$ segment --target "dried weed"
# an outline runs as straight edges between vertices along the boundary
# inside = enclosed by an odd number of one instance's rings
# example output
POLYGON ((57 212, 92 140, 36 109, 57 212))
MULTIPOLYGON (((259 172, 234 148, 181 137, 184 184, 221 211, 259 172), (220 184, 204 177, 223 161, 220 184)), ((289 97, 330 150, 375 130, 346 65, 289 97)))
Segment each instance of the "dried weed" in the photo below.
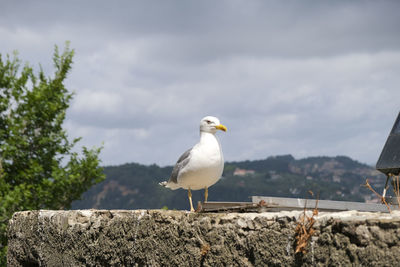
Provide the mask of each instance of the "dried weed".
MULTIPOLYGON (((390 207, 386 201, 385 197, 384 197, 375 191, 369 183, 368 179, 366 179, 366 181, 364 185, 362 186, 364 186, 374 193, 381 201, 381 202, 385 204, 389 212, 390 214, 391 212, 391 211, 390 207)), ((397 189, 397 195, 399 191, 397 189)), ((395 191, 396 193, 396 190, 395 191)))
POLYGON ((201 256, 204 257, 207 255, 210 250, 210 245, 205 243, 206 244, 202 244, 201 251, 201 256))
MULTIPOLYGON (((304 210, 303 214, 302 214, 297 222, 297 224, 295 230, 296 236, 295 234, 296 241, 295 254, 299 253, 306 254, 307 252, 307 246, 312 236, 315 232, 314 228, 313 227, 316 221, 314 217, 318 215, 318 203, 319 197, 317 197, 316 202, 315 208, 314 208, 311 216, 307 216, 306 211, 307 211, 306 206, 307 202, 305 203, 304 210)), ((309 190, 309 193, 313 196, 314 196, 313 192, 309 190)))

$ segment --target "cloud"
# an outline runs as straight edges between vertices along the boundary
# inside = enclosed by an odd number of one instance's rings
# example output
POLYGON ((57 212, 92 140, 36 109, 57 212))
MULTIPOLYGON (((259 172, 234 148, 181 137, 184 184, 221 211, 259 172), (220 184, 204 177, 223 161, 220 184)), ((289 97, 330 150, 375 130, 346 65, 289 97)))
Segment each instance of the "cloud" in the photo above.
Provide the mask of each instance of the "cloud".
POLYGON ((34 64, 41 63, 47 73, 52 70, 51 55, 55 43, 61 46, 68 39, 76 52, 73 68, 67 81, 67 87, 76 92, 68 114, 66 126, 71 136, 83 136, 82 144, 92 146, 104 143, 103 160, 105 164, 115 164, 134 161, 144 163, 173 164, 180 154, 197 141, 199 120, 206 115, 217 115, 228 128, 228 132, 220 135, 226 160, 238 160, 262 158, 272 155, 290 153, 298 157, 313 155, 348 155, 364 162, 375 163, 398 111, 398 104, 393 99, 399 99, 400 38, 398 34, 400 1, 322 1, 293 1, 289 2, 275 1, 120 1, 116 4, 106 1, 71 1, 67 3, 18 1, 5 3, 0 11, 0 38, 2 54, 18 49, 22 58, 34 64))

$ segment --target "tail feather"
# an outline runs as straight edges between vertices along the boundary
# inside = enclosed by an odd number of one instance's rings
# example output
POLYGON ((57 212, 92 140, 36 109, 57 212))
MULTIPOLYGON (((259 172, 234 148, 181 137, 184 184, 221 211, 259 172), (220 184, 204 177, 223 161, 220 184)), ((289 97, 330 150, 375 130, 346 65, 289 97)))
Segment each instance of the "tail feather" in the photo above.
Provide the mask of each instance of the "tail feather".
POLYGON ((164 186, 164 187, 169 188, 173 190, 175 190, 181 187, 176 183, 169 181, 162 181, 164 182, 160 182, 159 185, 164 186))

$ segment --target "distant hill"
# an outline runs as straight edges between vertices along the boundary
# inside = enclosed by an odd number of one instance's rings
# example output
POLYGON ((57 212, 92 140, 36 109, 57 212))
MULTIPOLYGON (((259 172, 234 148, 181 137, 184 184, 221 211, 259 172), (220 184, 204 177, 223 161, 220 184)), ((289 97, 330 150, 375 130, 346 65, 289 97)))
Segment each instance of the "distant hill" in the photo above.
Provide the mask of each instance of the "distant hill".
MULTIPOLYGON (((382 191, 385 177, 370 166, 357 162, 346 156, 328 157, 312 157, 296 160, 292 155, 282 155, 259 160, 235 162, 227 162, 224 169, 223 178, 216 184, 209 189, 209 201, 249 201, 252 195, 309 198, 309 190, 319 195, 321 199, 357 201, 373 201, 376 196, 363 186, 367 177, 378 193, 382 191)), ((93 187, 83 195, 82 200, 73 202, 72 209, 85 209, 89 208, 104 209, 154 209, 166 206, 170 209, 188 209, 187 190, 179 189, 174 191, 161 187, 158 182, 168 179, 173 166, 161 167, 154 165, 148 166, 134 163, 117 166, 110 166, 103 168, 107 179, 93 187)), ((194 204, 203 199, 203 190, 193 192, 194 204)))

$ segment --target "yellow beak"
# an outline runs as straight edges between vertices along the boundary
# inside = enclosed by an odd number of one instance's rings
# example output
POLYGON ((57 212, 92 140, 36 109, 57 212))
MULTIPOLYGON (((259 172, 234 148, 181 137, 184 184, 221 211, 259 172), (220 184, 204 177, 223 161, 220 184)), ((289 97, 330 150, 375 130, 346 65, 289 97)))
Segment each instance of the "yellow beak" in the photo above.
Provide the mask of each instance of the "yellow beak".
POLYGON ((227 131, 227 127, 221 124, 214 127, 217 128, 215 129, 221 130, 225 132, 227 131))

